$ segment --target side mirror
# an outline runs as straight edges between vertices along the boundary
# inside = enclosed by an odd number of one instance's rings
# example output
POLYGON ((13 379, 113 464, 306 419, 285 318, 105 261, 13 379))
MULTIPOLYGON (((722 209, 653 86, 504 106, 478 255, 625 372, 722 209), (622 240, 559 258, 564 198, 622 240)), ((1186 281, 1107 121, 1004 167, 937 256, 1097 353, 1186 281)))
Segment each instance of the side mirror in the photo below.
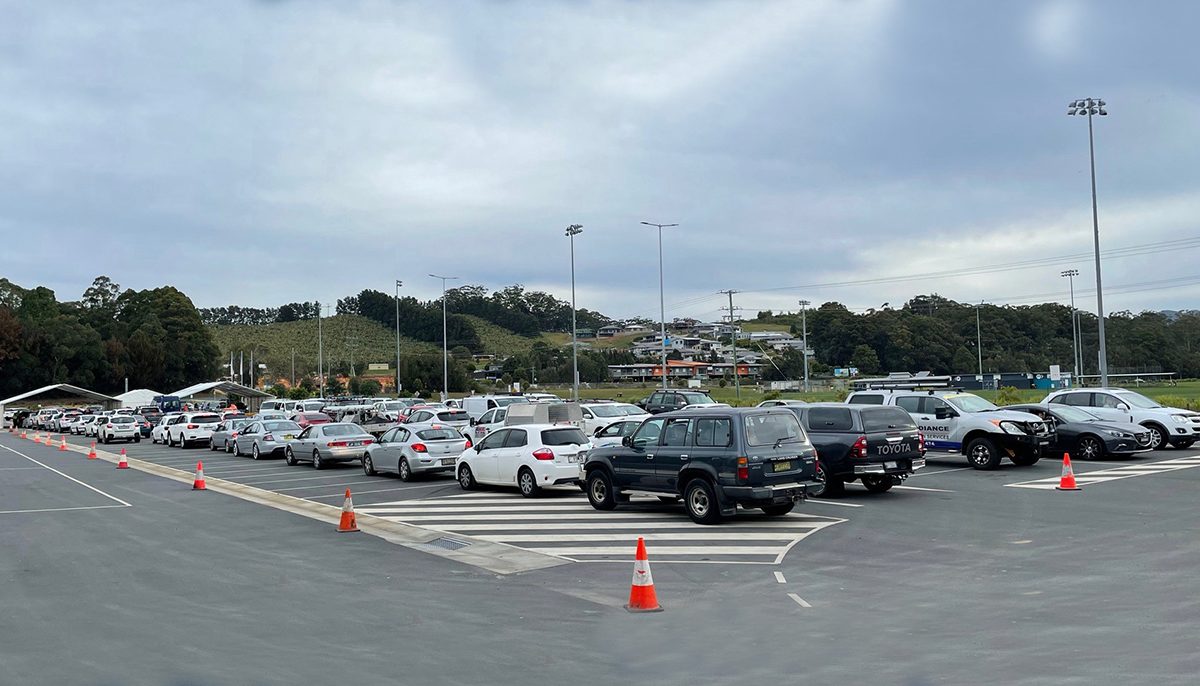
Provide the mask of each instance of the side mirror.
POLYGON ((634 447, 633 444, 632 435, 627 435, 622 437, 622 445, 626 447, 634 447))
POLYGON ((1128 404, 1124 403, 1118 403, 1117 405, 1117 409, 1119 410, 1128 412, 1130 408, 1128 404))
POLYGON ((481 444, 475 444, 473 447, 474 451, 477 453, 481 452, 482 446, 481 444))
POLYGON ((593 437, 594 436, 598 438, 604 429, 604 427, 599 427, 601 428, 597 428, 593 433, 593 437))
POLYGON ((941 420, 950 418, 956 415, 953 412, 949 407, 941 406, 935 409, 935 418, 941 420))
POLYGON ((477 422, 478 421, 474 418, 470 418, 469 423, 470 426, 475 426, 477 422))

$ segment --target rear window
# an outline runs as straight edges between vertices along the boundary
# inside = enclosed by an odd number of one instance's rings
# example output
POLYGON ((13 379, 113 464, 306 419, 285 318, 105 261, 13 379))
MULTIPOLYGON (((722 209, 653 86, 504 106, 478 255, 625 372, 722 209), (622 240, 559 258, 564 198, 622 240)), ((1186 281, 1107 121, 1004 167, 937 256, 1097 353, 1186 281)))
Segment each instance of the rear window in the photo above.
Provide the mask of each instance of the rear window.
POLYGON ((302 414, 303 417, 308 420, 329 420, 329 417, 323 413, 317 412, 307 412, 302 414))
POLYGON ((299 425, 290 421, 273 421, 264 423, 265 430, 270 431, 281 431, 290 430, 299 431, 300 429, 299 425))
POLYGON ((423 440, 462 440, 462 436, 452 429, 426 429, 416 432, 417 437, 423 440))
POLYGON ((826 431, 831 432, 852 431, 854 424, 850 409, 814 407, 809 409, 807 415, 807 426, 812 431, 819 432, 826 431))
POLYGON ((125 424, 134 423, 133 418, 128 416, 115 416, 110 418, 109 422, 113 424, 125 424))
POLYGON ((582 431, 576 428, 561 428, 559 429, 550 429, 541 431, 542 445, 549 446, 582 445, 588 442, 588 440, 582 431))
POLYGON ((466 422, 470 420, 470 417, 468 413, 464 411, 446 411, 437 413, 437 418, 439 421, 452 422, 466 422))
POLYGON ((212 424, 219 423, 221 420, 218 415, 195 415, 190 419, 190 423, 205 424, 212 424))
POLYGON ((707 393, 693 392, 684 392, 680 393, 688 404, 712 403, 714 401, 707 393))
POLYGON ((789 412, 785 413, 770 413, 745 415, 744 422, 747 444, 751 446, 760 446, 790 443, 803 440, 804 434, 795 415, 789 412))
POLYGON ((370 435, 361 428, 355 425, 350 425, 338 424, 325 427, 323 432, 325 436, 340 436, 363 435, 370 435))
POLYGON ((851 404, 882 405, 884 400, 883 395, 877 394, 855 394, 850 396, 847 402, 851 404))
POLYGON ((864 431, 869 432, 915 429, 916 425, 908 412, 898 408, 888 407, 861 411, 864 431))

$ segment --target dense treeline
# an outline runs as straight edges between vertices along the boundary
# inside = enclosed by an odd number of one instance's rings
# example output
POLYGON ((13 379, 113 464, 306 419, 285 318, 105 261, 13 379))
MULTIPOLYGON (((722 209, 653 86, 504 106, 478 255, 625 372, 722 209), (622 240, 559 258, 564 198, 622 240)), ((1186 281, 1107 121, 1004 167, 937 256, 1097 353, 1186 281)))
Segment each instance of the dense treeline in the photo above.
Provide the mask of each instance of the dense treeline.
POLYGON ((98 277, 78 302, 59 302, 54 292, 42 286, 27 290, 0 278, 0 398, 54 383, 68 383, 108 393, 122 392, 127 378, 131 388, 145 387, 169 391, 216 378, 218 350, 191 300, 173 287, 124 292, 106 276, 98 277))
POLYGON ((274 308, 248 308, 235 305, 217 308, 201 308, 198 312, 205 325, 262 325, 279 322, 286 322, 310 319, 318 317, 318 302, 293 302, 274 308))
MULTIPOLYGON (((929 370, 939 374, 972 373, 979 369, 976 347, 976 306, 932 295, 915 297, 899 309, 885 308, 858 314, 833 301, 808 312, 809 341, 819 367, 857 366, 865 374, 899 371, 929 370)), ((1055 303, 1026 306, 979 306, 979 324, 984 372, 1045 371, 1053 363, 1068 371, 1072 366, 1072 331, 1070 307, 1055 303)), ((1185 312, 1173 317, 1149 311, 1138 314, 1117 311, 1106 318, 1108 362, 1111 373, 1171 371, 1186 377, 1200 377, 1200 313, 1185 312)), ((1079 313, 1085 375, 1097 373, 1098 325, 1094 315, 1079 313)), ((797 353, 775 359, 781 370, 769 369, 771 376, 798 379, 803 357, 797 353)), ((776 323, 795 332, 801 331, 799 314, 779 315, 761 312, 758 321, 776 323)))

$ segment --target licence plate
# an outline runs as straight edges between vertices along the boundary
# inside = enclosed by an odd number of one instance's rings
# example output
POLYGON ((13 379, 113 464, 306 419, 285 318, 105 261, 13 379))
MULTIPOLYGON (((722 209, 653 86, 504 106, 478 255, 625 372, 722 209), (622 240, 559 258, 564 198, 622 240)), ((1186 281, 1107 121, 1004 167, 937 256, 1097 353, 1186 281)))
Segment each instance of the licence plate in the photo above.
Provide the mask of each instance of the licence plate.
POLYGON ((912 467, 914 470, 926 467, 926 461, 923 457, 918 459, 912 459, 912 467))
POLYGON ((778 461, 773 463, 773 471, 778 472, 791 470, 793 467, 793 462, 789 460, 790 461, 778 461))
POLYGON ((294 435, 289 434, 283 436, 284 440, 285 440, 289 441, 294 439, 294 435))
POLYGON ((439 463, 443 466, 449 466, 455 464, 456 458, 443 458, 439 463))
POLYGON ((568 462, 573 463, 583 463, 583 454, 576 454, 574 455, 568 455, 568 462))
POLYGON ((885 461, 884 465, 886 469, 894 469, 898 468, 898 463, 894 461, 885 461))

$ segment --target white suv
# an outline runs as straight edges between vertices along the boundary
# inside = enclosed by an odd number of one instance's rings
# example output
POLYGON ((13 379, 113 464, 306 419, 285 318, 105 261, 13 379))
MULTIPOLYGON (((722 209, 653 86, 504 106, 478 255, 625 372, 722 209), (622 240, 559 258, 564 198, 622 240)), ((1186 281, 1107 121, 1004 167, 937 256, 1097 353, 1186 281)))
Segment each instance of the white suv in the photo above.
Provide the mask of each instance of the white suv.
POLYGON ((114 415, 98 426, 98 436, 101 443, 107 444, 119 439, 129 441, 140 442, 140 424, 130 415, 114 415))
POLYGON ((178 420, 168 426, 166 432, 166 440, 168 445, 186 448, 188 444, 204 443, 206 446, 221 418, 218 414, 208 412, 201 413, 186 413, 180 416, 178 420))
POLYGON ((1052 393, 1042 402, 1086 408, 1088 412, 1106 420, 1138 423, 1150 431, 1150 445, 1152 449, 1164 449, 1168 444, 1181 449, 1191 447, 1200 437, 1200 414, 1182 409, 1166 407, 1147 397, 1136 392, 1120 388, 1093 388, 1085 389, 1060 390, 1052 393))

